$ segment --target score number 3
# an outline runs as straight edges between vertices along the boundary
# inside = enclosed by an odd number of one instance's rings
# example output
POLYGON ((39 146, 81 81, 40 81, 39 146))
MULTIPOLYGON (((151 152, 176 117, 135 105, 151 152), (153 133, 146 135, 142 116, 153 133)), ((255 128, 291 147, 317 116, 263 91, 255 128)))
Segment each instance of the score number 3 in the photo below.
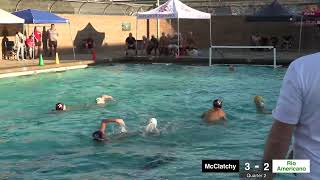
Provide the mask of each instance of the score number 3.
POLYGON ((245 163, 245 169, 246 171, 250 170, 250 163, 245 163))
MULTIPOLYGON (((264 163, 264 169, 262 170, 266 171, 270 171, 269 167, 269 163, 264 163)), ((250 170, 250 163, 245 163, 245 169, 246 171, 250 170)))

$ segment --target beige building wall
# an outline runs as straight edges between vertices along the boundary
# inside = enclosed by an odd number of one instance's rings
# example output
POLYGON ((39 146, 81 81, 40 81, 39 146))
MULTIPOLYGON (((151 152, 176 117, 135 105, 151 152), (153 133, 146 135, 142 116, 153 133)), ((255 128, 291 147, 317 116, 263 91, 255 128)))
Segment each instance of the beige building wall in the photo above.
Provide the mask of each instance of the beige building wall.
MULTIPOLYGON (((64 17, 70 20, 71 38, 68 24, 56 24, 56 28, 59 34, 59 51, 67 49, 70 53, 72 45, 71 37, 74 39, 79 31, 83 30, 89 23, 99 32, 106 34, 102 44, 103 48, 100 48, 100 51, 110 47, 119 48, 123 48, 125 39, 128 35, 129 32, 132 32, 135 37, 136 35, 136 17, 132 16, 115 16, 93 15, 60 14, 60 16, 64 17), (122 30, 122 22, 127 22, 131 23, 131 31, 123 31, 122 30)), ((250 45, 250 35, 256 32, 263 36, 279 36, 290 34, 294 36, 295 40, 295 48, 298 48, 299 32, 299 25, 294 23, 272 22, 246 22, 245 17, 233 16, 220 17, 212 17, 212 38, 213 44, 220 45, 250 45)), ((189 31, 193 31, 195 39, 199 42, 199 46, 206 49, 209 45, 209 20, 180 20, 180 29, 183 34, 187 33, 189 31)), ((302 45, 303 49, 320 49, 320 32, 319 27, 312 25, 314 26, 304 26, 302 35, 303 35, 302 45)), ((171 34, 177 30, 177 20, 160 20, 160 32, 171 33, 171 34)), ((137 39, 141 39, 142 35, 147 35, 147 20, 139 20, 138 23, 137 39)), ((157 35, 157 20, 149 20, 149 35, 157 35)), ((33 25, 25 25, 26 31, 30 34, 33 28, 33 25)), ((8 31, 16 31, 17 28, 10 27, 8 31)), ((88 37, 89 33, 81 37, 84 39, 88 37)), ((50 24, 36 26, 45 26, 49 28, 50 24)), ((15 39, 10 36, 10 40, 15 39)), ((0 28, 3 29, 3 24, 0 28)))
MULTIPOLYGON (((124 41, 128 36, 129 32, 132 32, 134 37, 136 37, 136 24, 138 21, 137 39, 141 39, 143 35, 147 35, 147 20, 136 20, 136 17, 132 16, 114 16, 92 15, 77 15, 61 14, 59 15, 70 20, 71 35, 74 40, 78 32, 82 30, 90 23, 96 31, 101 33, 105 33, 105 38, 103 42, 103 46, 118 46, 124 45, 124 41), (122 31, 122 22, 127 22, 131 23, 131 31, 122 31)), ((59 34, 59 47, 64 48, 71 48, 72 44, 70 36, 69 25, 67 24, 56 24, 56 28, 59 34)), ((157 35, 157 20, 150 20, 149 27, 149 31, 151 37, 152 34, 157 35)), ((161 20, 160 25, 161 29, 169 29, 167 20, 161 20)), ((49 28, 51 24, 38 24, 39 27, 45 26, 49 28)), ((31 33, 34 26, 29 24, 29 33, 31 33)), ((90 35, 88 31, 88 36, 82 38, 85 39, 90 35)))

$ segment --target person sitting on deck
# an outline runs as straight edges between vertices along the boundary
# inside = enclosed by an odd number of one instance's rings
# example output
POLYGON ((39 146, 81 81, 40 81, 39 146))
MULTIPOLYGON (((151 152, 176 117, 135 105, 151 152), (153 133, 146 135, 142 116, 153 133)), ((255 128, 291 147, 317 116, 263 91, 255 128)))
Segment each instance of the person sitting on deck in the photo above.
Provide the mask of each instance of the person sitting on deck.
POLYGON ((156 39, 154 35, 152 35, 151 38, 149 45, 148 43, 147 54, 150 55, 152 51, 153 49, 154 51, 155 56, 157 54, 157 50, 159 46, 159 43, 157 37, 156 39))
POLYGON ((127 56, 128 54, 128 50, 132 50, 136 51, 136 40, 132 35, 132 33, 129 33, 129 36, 127 37, 125 41, 126 45, 126 50, 125 52, 127 56))
MULTIPOLYGON (((254 46, 260 46, 261 38, 258 33, 255 33, 251 35, 251 45, 254 46)), ((251 49, 254 50, 258 50, 256 49, 251 49)))
POLYGON ((186 38, 186 42, 185 40, 186 44, 185 47, 188 51, 189 50, 197 49, 196 43, 193 37, 193 33, 191 32, 189 32, 186 38))
POLYGON ((86 40, 85 44, 85 48, 89 50, 93 49, 94 47, 94 41, 92 37, 90 35, 86 40))
POLYGON ((196 43, 193 37, 193 33, 191 32, 190 31, 187 35, 187 37, 185 39, 183 47, 185 47, 179 52, 186 53, 186 55, 192 56, 195 57, 199 55, 199 51, 197 50, 196 43))
POLYGON ((147 49, 149 44, 149 40, 144 34, 142 37, 142 45, 143 55, 147 55, 147 49))
POLYGON ((204 120, 208 122, 216 122, 222 120, 227 120, 225 112, 222 109, 222 101, 218 99, 217 99, 213 101, 213 108, 208 110, 207 112, 203 113, 202 118, 204 120))
POLYGON ((178 46, 178 35, 176 32, 173 37, 170 38, 168 47, 169 51, 169 54, 174 55, 176 55, 179 47, 178 46))
POLYGON ((116 123, 121 126, 121 132, 124 133, 126 132, 125 123, 123 119, 116 118, 113 118, 109 119, 105 119, 101 121, 101 124, 99 130, 94 132, 92 135, 93 139, 97 141, 102 141, 107 140, 106 134, 105 129, 106 131, 107 125, 108 123, 112 123, 112 122, 116 123))

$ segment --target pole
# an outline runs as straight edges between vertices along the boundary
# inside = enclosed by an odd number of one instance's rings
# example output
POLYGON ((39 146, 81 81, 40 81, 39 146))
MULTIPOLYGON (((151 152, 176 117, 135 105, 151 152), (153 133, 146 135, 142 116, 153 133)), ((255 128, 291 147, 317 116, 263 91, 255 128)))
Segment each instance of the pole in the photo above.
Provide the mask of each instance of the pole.
MULTIPOLYGON (((157 38, 161 37, 160 36, 160 22, 158 16, 157 18, 157 38)), ((160 4, 159 0, 157 0, 157 6, 158 8, 160 4)))
POLYGON ((299 53, 301 53, 301 48, 302 34, 302 28, 303 20, 303 16, 301 16, 300 21, 300 29, 299 42, 299 53))
MULTIPOLYGON (((33 61, 35 58, 35 49, 36 45, 35 38, 35 33, 33 29, 33 45, 34 43, 33 48, 33 61)), ((39 49, 38 51, 38 56, 39 54, 39 49)), ((35 28, 34 26, 33 28, 35 28)), ((34 25, 34 24, 33 23, 33 25, 34 25)), ((28 31, 29 31, 29 30, 28 29, 28 31)))
POLYGON ((210 25, 209 24, 210 28, 209 26, 210 30, 210 48, 212 45, 212 29, 211 25, 212 26, 211 22, 212 24, 211 17, 210 15, 210 20, 209 21, 210 25))
POLYGON ((157 19, 157 39, 159 39, 160 35, 160 22, 158 18, 157 19))
POLYGON ((209 42, 210 40, 209 45, 210 45, 209 50, 209 66, 212 66, 212 53, 211 49, 212 45, 212 29, 211 25, 212 27, 211 21, 211 17, 210 15, 209 24, 210 33, 210 37, 209 42))
POLYGON ((276 67, 276 48, 274 46, 273 50, 273 54, 274 56, 273 61, 273 65, 275 69, 276 67))
MULTIPOLYGON (((135 41, 136 45, 136 57, 138 54, 138 38, 137 34, 138 28, 138 18, 136 18, 136 43, 135 41)), ((127 49, 126 52, 127 54, 127 49)))
POLYGON ((179 23, 180 25, 179 20, 179 16, 178 18, 178 56, 180 56, 180 30, 179 23))
POLYGON ((68 22, 69 26, 70 37, 71 39, 72 45, 73 55, 73 59, 76 60, 75 52, 74 45, 74 41, 72 35, 71 29, 70 22, 68 22))
POLYGON ((212 66, 212 56, 211 45, 209 48, 209 67, 212 66))

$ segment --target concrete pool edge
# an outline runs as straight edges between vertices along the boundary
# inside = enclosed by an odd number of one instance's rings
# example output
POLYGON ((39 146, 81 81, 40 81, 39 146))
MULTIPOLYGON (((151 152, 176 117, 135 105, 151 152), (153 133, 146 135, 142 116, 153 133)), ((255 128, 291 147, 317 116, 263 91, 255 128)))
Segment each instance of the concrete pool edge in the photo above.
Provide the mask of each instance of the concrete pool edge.
POLYGON ((37 66, 23 67, 19 67, 11 68, 4 70, 0 71, 0 79, 5 78, 22 76, 33 75, 43 73, 58 72, 70 70, 81 69, 87 68, 90 64, 91 65, 95 63, 92 61, 83 61, 79 62, 72 62, 57 64, 52 64, 44 66, 37 66))

